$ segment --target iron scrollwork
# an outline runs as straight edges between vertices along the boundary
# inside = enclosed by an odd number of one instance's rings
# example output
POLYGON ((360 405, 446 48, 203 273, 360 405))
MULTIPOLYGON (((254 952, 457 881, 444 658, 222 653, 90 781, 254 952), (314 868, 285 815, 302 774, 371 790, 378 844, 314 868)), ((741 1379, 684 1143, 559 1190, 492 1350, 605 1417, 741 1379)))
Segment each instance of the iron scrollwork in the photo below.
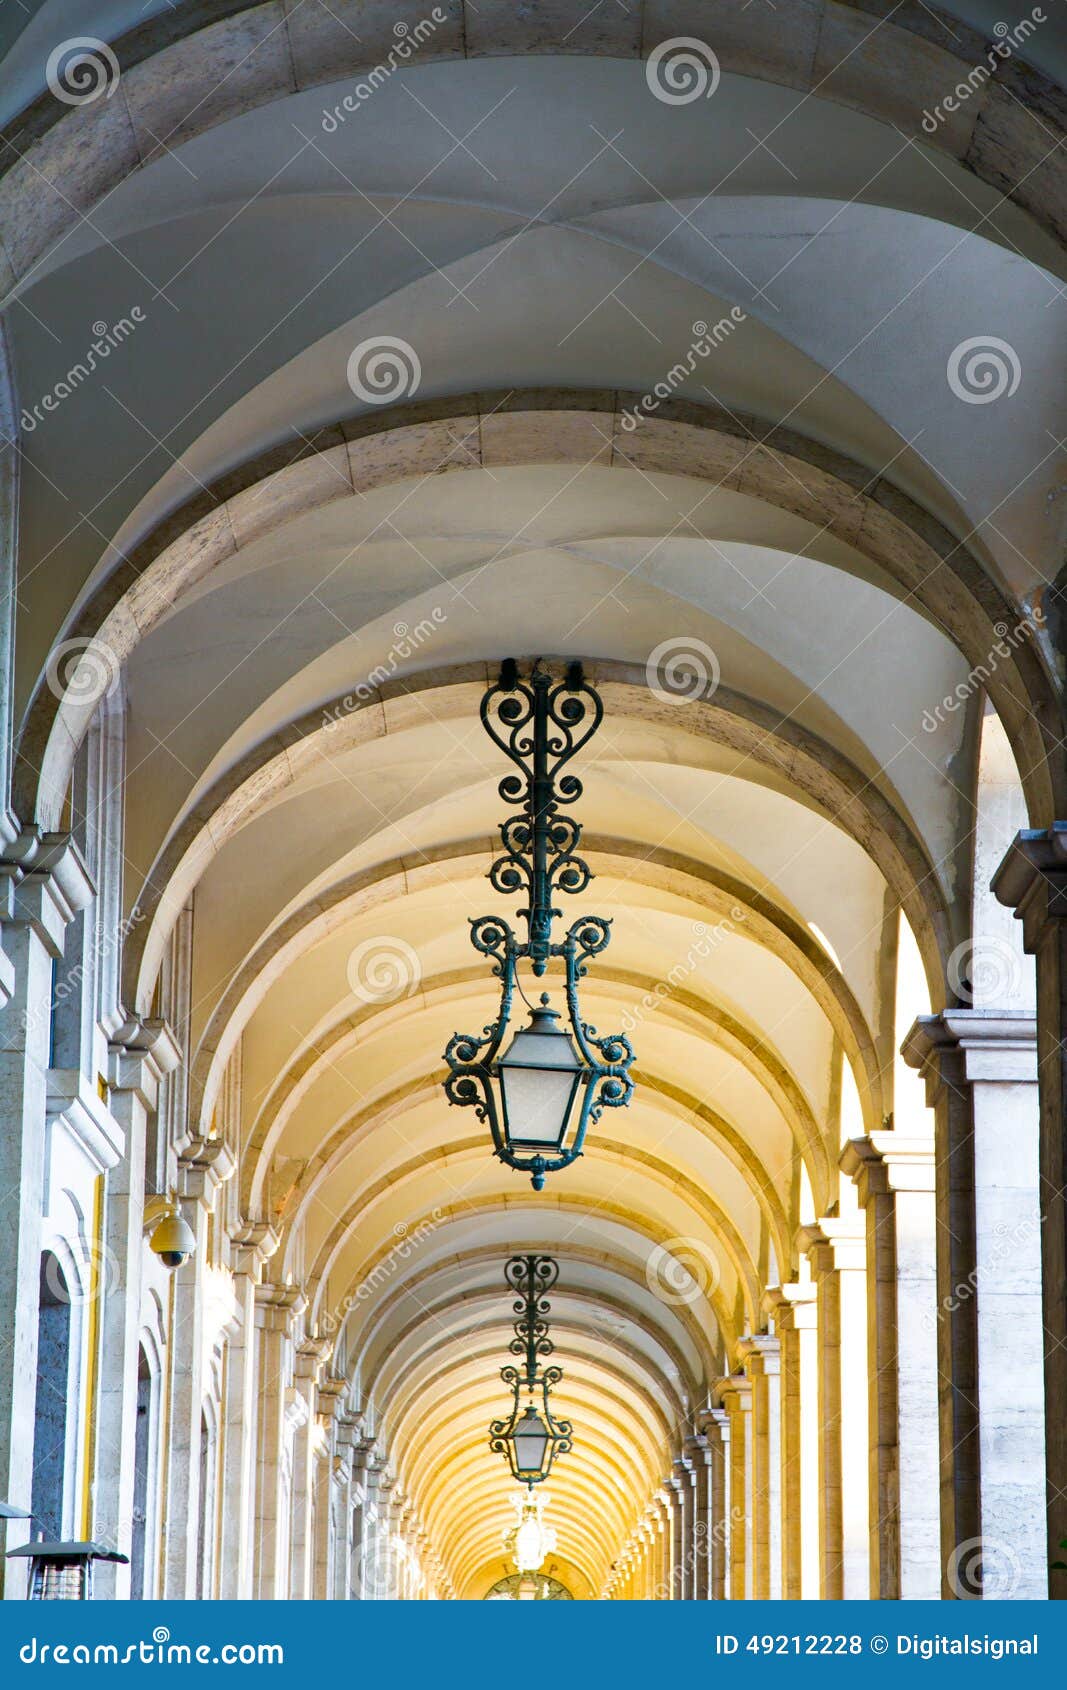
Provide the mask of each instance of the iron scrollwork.
MULTIPOLYGON (((512 1257, 506 1265, 505 1276, 509 1287, 518 1294, 512 1308, 517 1317, 508 1351, 522 1360, 522 1365, 506 1364, 501 1370, 501 1379, 513 1392, 511 1414, 490 1424, 490 1450, 505 1456, 514 1469, 514 1435, 522 1415, 522 1393, 536 1402, 548 1433, 548 1446, 541 1478, 546 1478, 556 1457, 572 1450, 574 1429, 570 1421, 555 1418, 549 1406, 549 1394, 564 1376, 558 1364, 542 1365, 555 1348, 549 1332, 550 1305, 547 1294, 558 1280, 558 1264, 551 1256, 529 1254, 512 1257)), ((539 1480, 527 1477, 524 1482, 531 1485, 539 1480)))
POLYGON ((578 989, 592 959, 605 951, 611 936, 610 919, 588 915, 573 922, 560 942, 553 941, 553 924, 561 915, 554 898, 583 892, 594 876, 579 852, 581 825, 566 809, 582 795, 582 783, 566 766, 588 743, 603 720, 603 703, 578 664, 571 664, 561 682, 536 663, 525 681, 509 659, 482 700, 480 715, 487 734, 517 767, 498 784, 501 798, 518 810, 499 826, 503 850, 488 872, 493 889, 504 895, 525 895, 526 934, 521 939, 507 920, 495 915, 471 920, 471 943, 492 962, 492 973, 500 982, 498 1017, 477 1035, 455 1033, 444 1054, 449 1071, 444 1087, 450 1105, 471 1106, 490 1127, 495 1154, 508 1165, 530 1174, 535 1189, 542 1190, 546 1174, 566 1167, 582 1154, 586 1133, 606 1109, 626 1106, 633 1092, 633 1049, 624 1033, 602 1036, 582 1017, 578 989), (553 1154, 519 1153, 509 1143, 497 1094, 497 1062, 510 1021, 520 961, 528 962, 535 977, 543 977, 552 959, 562 962, 569 1028, 583 1063, 570 1141, 553 1154))

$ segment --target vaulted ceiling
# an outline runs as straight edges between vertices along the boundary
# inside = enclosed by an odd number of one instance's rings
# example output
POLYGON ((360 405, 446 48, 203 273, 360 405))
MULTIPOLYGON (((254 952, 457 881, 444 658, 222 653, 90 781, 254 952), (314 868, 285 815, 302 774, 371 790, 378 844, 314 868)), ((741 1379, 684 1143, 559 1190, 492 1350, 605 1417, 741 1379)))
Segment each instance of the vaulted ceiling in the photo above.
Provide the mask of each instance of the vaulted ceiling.
MULTIPOLYGON (((10 290, 5 320, 24 435, 16 704, 25 731, 15 784, 23 816, 55 828, 87 718, 121 666, 128 703, 125 1001, 149 1011, 178 913, 193 900, 190 1127, 217 1131, 227 1066, 240 1064, 241 1212, 274 1222, 283 1237, 273 1271, 299 1279, 458 1588, 480 1594, 500 1572, 507 1485, 485 1442, 512 1319, 501 1267, 512 1249, 550 1249, 562 1263, 555 1331, 580 1448, 552 1484, 560 1564, 578 1594, 596 1593, 678 1437, 775 1279, 792 1272, 795 1227, 835 1200, 839 1142, 891 1108, 883 947, 888 910, 904 907, 937 1003, 945 959, 967 926, 979 697, 967 674, 1041 597, 1062 543, 1065 206, 1057 28, 933 134, 921 122, 980 50, 990 7, 756 6, 442 4, 442 21, 349 112, 343 99, 433 8, 311 0, 179 8, 47 0, 9 49, 11 112, 0 219, 10 290), (583 761, 585 842, 596 879, 580 905, 613 918, 613 943, 587 982, 590 1020, 633 1028, 639 1091, 542 1195, 492 1160, 476 1122, 443 1103, 441 1053, 453 1029, 483 1026, 494 996, 466 920, 500 905, 487 886, 504 770, 476 720, 479 696, 504 656, 582 659, 604 693, 606 724, 583 761), (71 106, 47 94, 42 42, 102 35, 121 69, 110 96, 71 106), (710 95, 672 106, 654 94, 641 53, 678 35, 708 41, 722 73, 710 95), (960 347, 973 339, 1001 360, 1005 391, 985 404, 960 347), (130 323, 89 376, 70 383, 71 351, 130 323), (358 349, 399 340, 383 391, 358 349)), ((1035 821, 1055 812, 1058 775, 1043 760, 1059 731, 1052 645, 1027 626, 983 679, 1010 734, 1035 821)))

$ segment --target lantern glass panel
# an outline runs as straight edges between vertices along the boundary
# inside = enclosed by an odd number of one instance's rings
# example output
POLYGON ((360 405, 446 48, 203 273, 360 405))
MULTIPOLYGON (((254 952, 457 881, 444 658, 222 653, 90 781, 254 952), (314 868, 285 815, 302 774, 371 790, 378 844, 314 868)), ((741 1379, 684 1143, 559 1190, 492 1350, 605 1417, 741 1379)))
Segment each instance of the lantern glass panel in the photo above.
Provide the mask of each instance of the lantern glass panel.
POLYGON ((543 1149, 560 1147, 565 1135, 575 1095, 584 1067, 572 1044, 570 1037, 556 1025, 556 1014, 542 1009, 532 1011, 530 1026, 519 1030, 498 1065, 503 1101, 506 1136, 511 1144, 543 1149))
POLYGON ((515 1466, 517 1477, 524 1478, 529 1476, 540 1478, 543 1471, 549 1440, 549 1429, 534 1407, 529 1405, 514 1430, 512 1438, 515 1455, 515 1466))

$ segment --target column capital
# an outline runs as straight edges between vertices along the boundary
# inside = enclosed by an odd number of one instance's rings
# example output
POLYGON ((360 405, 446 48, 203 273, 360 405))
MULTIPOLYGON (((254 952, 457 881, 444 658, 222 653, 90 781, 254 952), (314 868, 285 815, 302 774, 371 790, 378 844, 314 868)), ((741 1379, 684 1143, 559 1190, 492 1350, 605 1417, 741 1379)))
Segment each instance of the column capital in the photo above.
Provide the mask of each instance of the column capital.
POLYGON ((866 1267, 866 1223, 862 1213, 845 1218, 838 1216, 824 1216, 801 1227, 798 1232, 798 1239, 801 1250, 808 1258, 814 1274, 818 1277, 834 1271, 863 1271, 866 1267))
POLYGON ((711 1458, 711 1454, 708 1442, 699 1427, 695 1432, 686 1438, 684 1445, 684 1452, 689 1465, 695 1471, 699 1467, 707 1466, 711 1458))
POLYGON ((255 1321, 258 1329, 292 1334, 297 1322, 307 1305, 307 1300, 301 1288, 294 1286, 281 1286, 269 1283, 260 1283, 255 1286, 255 1321))
POLYGON ((337 1425, 340 1442, 341 1419, 348 1390, 348 1380, 342 1375, 326 1373, 318 1382, 316 1396, 317 1413, 325 1420, 337 1425))
POLYGON ((698 1428, 710 1451, 713 1445, 729 1442, 729 1417, 724 1408, 714 1407, 700 1411, 697 1417, 698 1428))
POLYGON ((218 1190, 233 1174, 236 1168, 236 1158, 229 1147, 222 1138, 209 1139, 195 1138, 188 1142, 178 1160, 179 1182, 182 1196, 199 1202, 208 1208, 212 1207, 218 1190))
POLYGON ((249 1276, 259 1283, 266 1263, 275 1253, 280 1241, 278 1235, 266 1221, 244 1221, 230 1234, 235 1271, 249 1276))
POLYGON ((5 922, 32 927, 53 956, 62 957, 64 932, 68 923, 92 901, 96 888, 80 850, 69 833, 44 833, 36 827, 27 829, 7 847, 0 861, 0 911, 5 922))
POLYGON ((1036 949, 1043 930, 1049 923, 1067 919, 1067 822, 1056 821, 1046 830, 1023 829, 1017 834, 991 882, 992 891, 999 902, 1015 911, 1023 926, 1024 947, 1029 953, 1036 949))
POLYGON ((751 1380, 743 1374, 733 1374, 713 1382, 713 1393, 719 1397, 722 1405, 728 1414, 751 1410, 752 1387, 751 1380))
POLYGON ((776 1376, 780 1370, 780 1346, 778 1338, 770 1334, 754 1334, 738 1340, 736 1348, 746 1375, 776 1376))
POLYGON ((133 1092, 148 1111, 156 1107, 160 1079, 179 1065, 182 1053, 176 1037, 166 1021, 160 1017, 136 1017, 128 1018, 109 1040, 108 1084, 111 1090, 133 1092))
POLYGON ((788 1282, 767 1289, 762 1300, 762 1308, 775 1322, 776 1332, 790 1332, 813 1329, 817 1327, 817 1286, 813 1283, 788 1282))
POLYGON ((889 1128, 847 1141, 841 1153, 839 1164, 843 1172, 855 1181, 861 1205, 866 1206, 870 1197, 899 1192, 934 1192, 935 1186, 934 1145, 932 1135, 907 1135, 889 1128))
POLYGON ((294 1360, 294 1375, 297 1379, 310 1382, 317 1385, 320 1372, 332 1351, 332 1345, 329 1340, 317 1337, 305 1336, 297 1348, 294 1360))
POLYGON ((908 1032, 900 1049, 906 1063, 921 1073, 925 1081, 928 1107, 933 1107, 942 1086, 984 1081, 1037 1083, 1036 1015, 966 1007, 917 1018, 908 1032))

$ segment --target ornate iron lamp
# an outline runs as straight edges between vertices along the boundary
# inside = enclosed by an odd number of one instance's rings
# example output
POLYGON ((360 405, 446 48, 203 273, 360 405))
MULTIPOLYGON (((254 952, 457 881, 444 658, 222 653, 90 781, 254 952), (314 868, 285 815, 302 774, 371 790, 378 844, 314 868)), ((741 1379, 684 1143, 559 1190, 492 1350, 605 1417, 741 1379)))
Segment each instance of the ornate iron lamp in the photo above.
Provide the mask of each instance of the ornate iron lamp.
POLYGON ((558 1279, 558 1263, 543 1254, 511 1257, 504 1272, 508 1286, 519 1294, 513 1310, 519 1316, 514 1325, 515 1336, 509 1346, 511 1353, 523 1358, 522 1368, 509 1364, 501 1370, 501 1379, 513 1389, 513 1402, 510 1417, 492 1422, 490 1429, 490 1449, 505 1455, 514 1478, 529 1488, 547 1478, 556 1456, 572 1449, 572 1423, 555 1419, 549 1406, 549 1392, 563 1378, 560 1366, 539 1367, 539 1361, 553 1352, 554 1346, 548 1334, 548 1292, 558 1279))
POLYGON ((623 1033, 601 1037, 582 1017, 577 992, 591 958, 606 949, 611 921, 591 915, 574 921, 558 943, 552 938, 556 894, 583 892, 593 875, 578 853, 581 825, 560 809, 581 797, 581 781, 563 769, 596 731, 603 717, 602 702, 576 662, 559 682, 537 663, 525 681, 510 658, 482 700, 480 718, 491 739, 521 771, 500 781, 500 797, 519 810, 499 826, 504 851, 488 872, 493 889, 504 895, 526 893, 526 937, 521 940, 502 916, 486 916, 470 921, 473 947, 491 959, 501 986, 500 1012, 480 1036, 455 1033, 444 1054, 450 1071, 444 1087, 450 1104, 472 1107, 490 1126, 496 1155, 509 1166, 531 1174, 533 1189, 542 1190, 546 1174, 566 1167, 582 1153, 586 1132, 606 1107, 624 1107, 632 1095, 633 1050, 623 1033), (545 992, 530 1010, 529 1024, 517 1030, 503 1052, 517 980, 517 964, 525 960, 539 979, 553 960, 563 963, 567 1026, 545 992))

